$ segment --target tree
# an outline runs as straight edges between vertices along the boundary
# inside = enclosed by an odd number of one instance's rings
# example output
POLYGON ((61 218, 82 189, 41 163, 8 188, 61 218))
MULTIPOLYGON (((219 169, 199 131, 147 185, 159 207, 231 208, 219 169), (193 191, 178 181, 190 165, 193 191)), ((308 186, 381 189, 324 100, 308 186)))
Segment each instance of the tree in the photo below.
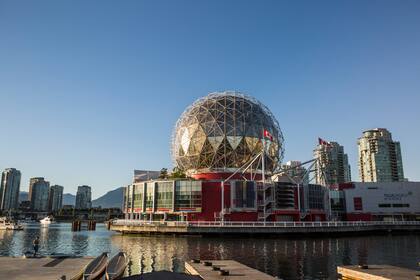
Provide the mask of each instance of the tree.
POLYGON ((183 178, 187 178, 187 177, 184 171, 177 167, 174 167, 170 176, 171 179, 183 178))
POLYGON ((167 179, 168 177, 168 173, 167 168, 162 168, 160 172, 159 178, 162 179, 167 179))

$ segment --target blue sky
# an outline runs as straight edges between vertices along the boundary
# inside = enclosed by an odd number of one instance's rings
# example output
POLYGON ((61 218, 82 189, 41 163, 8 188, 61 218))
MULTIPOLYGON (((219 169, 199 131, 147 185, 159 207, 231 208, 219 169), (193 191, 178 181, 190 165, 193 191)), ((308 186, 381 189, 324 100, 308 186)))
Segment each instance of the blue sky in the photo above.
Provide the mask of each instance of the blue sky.
POLYGON ((67 192, 74 192, 79 184, 92 185, 94 198, 115 187, 130 183, 133 169, 158 169, 171 166, 169 149, 172 127, 186 106, 210 92, 228 89, 242 91, 254 96, 269 107, 277 118, 285 136, 285 160, 308 160, 319 136, 342 144, 349 155, 353 179, 358 180, 356 142, 363 130, 376 127, 387 127, 401 143, 406 177, 412 180, 420 180, 419 166, 420 154, 420 1, 410 1, 133 1, 0 1, 0 100, 1 107, 0 168, 15 167, 22 171, 22 189, 27 190, 30 177, 44 176, 54 184, 62 184, 67 192))

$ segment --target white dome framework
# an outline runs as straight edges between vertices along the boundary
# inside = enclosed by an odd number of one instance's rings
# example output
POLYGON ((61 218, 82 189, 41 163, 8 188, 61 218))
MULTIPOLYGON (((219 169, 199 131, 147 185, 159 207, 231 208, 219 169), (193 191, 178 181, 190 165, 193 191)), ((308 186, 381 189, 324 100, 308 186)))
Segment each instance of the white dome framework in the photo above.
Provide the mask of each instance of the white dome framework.
MULTIPOLYGON (((172 156, 175 166, 189 173, 210 172, 229 172, 239 168, 259 154, 263 150, 264 130, 271 135, 270 139, 265 138, 265 171, 271 173, 277 168, 283 157, 283 145, 284 139, 278 123, 268 108, 257 100, 247 95, 238 92, 226 91, 212 93, 196 101, 185 110, 175 125, 172 137, 172 156)), ((255 162, 252 168, 256 170, 261 169, 259 163, 255 162)))

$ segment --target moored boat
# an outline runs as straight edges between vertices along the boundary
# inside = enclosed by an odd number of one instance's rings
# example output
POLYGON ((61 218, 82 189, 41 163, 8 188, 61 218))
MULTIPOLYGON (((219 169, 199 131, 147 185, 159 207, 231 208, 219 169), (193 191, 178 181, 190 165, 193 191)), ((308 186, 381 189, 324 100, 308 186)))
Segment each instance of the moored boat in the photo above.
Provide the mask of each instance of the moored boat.
POLYGON ((5 217, 0 217, 0 230, 22 230, 23 228, 23 226, 18 223, 15 222, 5 217))
POLYGON ((83 274, 83 279, 86 280, 90 280, 101 279, 101 278, 105 272, 108 262, 108 258, 107 253, 102 253, 102 254, 91 261, 87 266, 83 274))
POLYGON ((51 224, 53 221, 53 219, 48 216, 47 216, 39 221, 41 222, 39 223, 44 224, 51 224))
POLYGON ((106 279, 109 280, 113 280, 120 279, 123 275, 126 268, 128 264, 128 259, 126 253, 122 252, 120 252, 117 254, 110 260, 106 269, 106 279))

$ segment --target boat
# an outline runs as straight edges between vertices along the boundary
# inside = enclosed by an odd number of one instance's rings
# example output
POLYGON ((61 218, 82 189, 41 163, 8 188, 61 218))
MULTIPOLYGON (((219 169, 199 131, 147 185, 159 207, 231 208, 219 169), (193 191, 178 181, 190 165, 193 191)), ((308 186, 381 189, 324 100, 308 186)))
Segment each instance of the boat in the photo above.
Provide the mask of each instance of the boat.
POLYGON ((83 274, 83 279, 86 280, 90 280, 101 279, 103 275, 105 272, 108 262, 108 258, 107 253, 102 253, 102 254, 91 261, 86 267, 83 274))
POLYGON ((53 219, 48 216, 47 216, 39 221, 41 222, 39 223, 44 224, 51 224, 53 221, 53 219))
POLYGON ((0 217, 0 230, 22 230, 23 228, 23 226, 18 223, 15 222, 5 217, 0 217))
POLYGON ((126 268, 128 264, 128 259, 126 253, 122 252, 120 252, 117 254, 110 260, 106 269, 106 279, 109 280, 113 280, 120 279, 123 275, 126 268))

